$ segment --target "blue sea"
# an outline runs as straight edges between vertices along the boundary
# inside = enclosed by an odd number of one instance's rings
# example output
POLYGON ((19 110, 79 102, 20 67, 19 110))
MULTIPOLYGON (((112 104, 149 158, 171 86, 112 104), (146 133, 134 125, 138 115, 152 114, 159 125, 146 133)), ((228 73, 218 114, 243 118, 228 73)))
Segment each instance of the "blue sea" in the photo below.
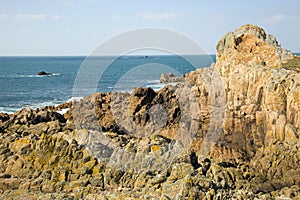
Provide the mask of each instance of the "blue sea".
POLYGON ((96 88, 89 88, 88 84, 84 87, 88 92, 82 93, 86 95, 98 91, 102 92, 117 91, 126 91, 130 92, 136 86, 151 87, 155 89, 159 89, 165 85, 159 83, 160 74, 170 72, 180 76, 181 74, 189 72, 198 68, 206 67, 215 61, 215 56, 189 56, 189 60, 193 60, 193 64, 183 57, 173 55, 147 56, 130 56, 121 56, 115 59, 108 57, 102 57, 88 58, 83 56, 67 57, 0 57, 0 112, 12 113, 25 107, 40 108, 50 105, 57 105, 67 101, 73 98, 78 98, 78 95, 73 94, 74 84, 79 77, 88 82, 92 77, 88 74, 84 75, 82 69, 91 70, 101 68, 103 72, 97 79, 96 88), (40 71, 44 71, 53 74, 49 76, 40 76, 36 74, 40 71))

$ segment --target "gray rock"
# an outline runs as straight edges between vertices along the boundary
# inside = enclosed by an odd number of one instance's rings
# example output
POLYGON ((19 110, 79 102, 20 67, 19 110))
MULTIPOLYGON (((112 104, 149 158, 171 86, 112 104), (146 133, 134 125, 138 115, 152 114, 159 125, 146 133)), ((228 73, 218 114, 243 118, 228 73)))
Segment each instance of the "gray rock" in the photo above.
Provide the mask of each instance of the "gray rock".
POLYGON ((163 73, 162 75, 161 73, 160 82, 161 83, 170 83, 181 82, 185 79, 182 77, 176 76, 172 73, 163 73))

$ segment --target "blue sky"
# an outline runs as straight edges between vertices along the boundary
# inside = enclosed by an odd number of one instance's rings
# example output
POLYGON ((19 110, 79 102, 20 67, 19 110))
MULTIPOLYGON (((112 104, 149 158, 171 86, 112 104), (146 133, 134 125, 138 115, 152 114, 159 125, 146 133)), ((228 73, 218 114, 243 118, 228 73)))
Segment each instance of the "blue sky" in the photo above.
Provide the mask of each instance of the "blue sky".
POLYGON ((300 52, 300 0, 294 0, 264 0, 243 1, 233 0, 217 0, 213 1, 191 0, 113 0, 107 1, 95 0, 0 0, 0 55, 87 55, 100 44, 106 40, 122 32, 134 29, 147 27, 164 28, 175 30, 191 38, 204 47, 208 53, 215 53, 215 46, 221 36, 242 25, 250 23, 261 26, 269 33, 276 36, 282 46, 295 52, 300 52))

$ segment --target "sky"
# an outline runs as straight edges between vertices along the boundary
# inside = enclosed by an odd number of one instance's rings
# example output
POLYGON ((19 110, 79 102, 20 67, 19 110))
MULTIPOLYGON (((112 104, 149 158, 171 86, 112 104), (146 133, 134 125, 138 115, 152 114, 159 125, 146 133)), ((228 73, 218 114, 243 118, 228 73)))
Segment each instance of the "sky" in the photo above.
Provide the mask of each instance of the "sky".
POLYGON ((210 54, 214 54, 216 44, 221 36, 245 24, 254 24, 263 27, 267 33, 274 35, 283 47, 295 52, 300 52, 300 0, 254 0, 250 1, 232 0, 162 0, 77 0, 0 0, 0 56, 34 56, 47 55, 51 56, 62 55, 89 55, 98 45, 123 32, 146 27, 169 29, 180 33, 192 39, 200 45, 210 54))

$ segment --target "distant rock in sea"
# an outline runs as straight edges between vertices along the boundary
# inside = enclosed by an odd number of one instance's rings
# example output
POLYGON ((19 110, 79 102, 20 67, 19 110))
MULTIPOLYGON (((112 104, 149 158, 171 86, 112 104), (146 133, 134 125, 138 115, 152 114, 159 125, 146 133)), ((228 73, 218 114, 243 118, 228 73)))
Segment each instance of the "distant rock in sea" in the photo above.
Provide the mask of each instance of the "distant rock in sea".
POLYGON ((172 73, 163 73, 162 75, 161 73, 160 82, 161 83, 165 83, 178 82, 182 82, 183 80, 183 78, 179 76, 177 76, 172 73))
POLYGON ((40 71, 36 74, 42 76, 50 76, 54 74, 50 73, 44 71, 40 71))

